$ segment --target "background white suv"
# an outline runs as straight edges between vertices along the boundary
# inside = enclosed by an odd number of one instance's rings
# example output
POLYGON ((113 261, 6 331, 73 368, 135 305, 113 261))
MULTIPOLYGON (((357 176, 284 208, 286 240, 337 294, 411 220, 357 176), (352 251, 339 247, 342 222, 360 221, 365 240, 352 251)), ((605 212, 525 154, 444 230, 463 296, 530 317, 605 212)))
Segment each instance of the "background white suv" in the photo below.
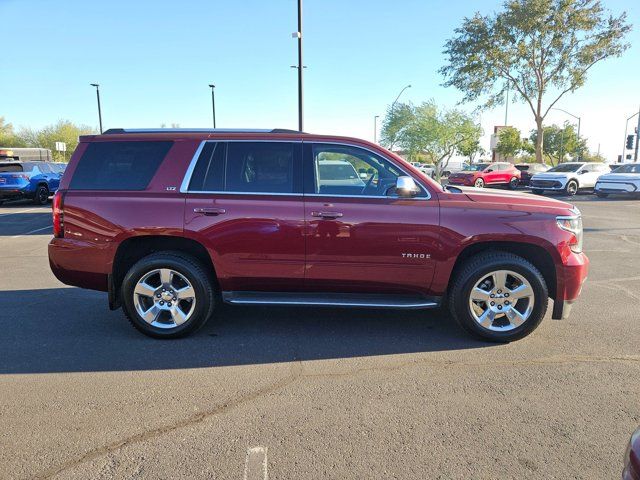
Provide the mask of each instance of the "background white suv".
POLYGON ((576 194, 579 189, 594 188, 598 178, 605 173, 610 172, 608 165, 603 163, 570 162, 560 164, 546 172, 534 174, 531 179, 530 184, 533 193, 540 194, 546 190, 555 191, 562 191, 568 195, 572 196, 576 194))
POLYGON ((605 197, 611 194, 627 194, 640 196, 640 163, 629 163, 631 164, 621 165, 610 173, 602 175, 598 179, 594 189, 595 193, 600 197, 605 197))

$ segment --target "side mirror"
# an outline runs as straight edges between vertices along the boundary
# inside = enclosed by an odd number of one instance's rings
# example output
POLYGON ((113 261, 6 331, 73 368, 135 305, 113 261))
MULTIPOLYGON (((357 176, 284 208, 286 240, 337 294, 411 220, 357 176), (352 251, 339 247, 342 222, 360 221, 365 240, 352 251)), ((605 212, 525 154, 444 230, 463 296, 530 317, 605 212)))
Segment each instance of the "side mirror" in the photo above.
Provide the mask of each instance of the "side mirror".
POLYGON ((420 190, 412 177, 408 176, 401 176, 397 178, 396 185, 396 192, 398 196, 407 197, 412 197, 418 194, 420 190))
POLYGON ((486 170, 483 172, 488 173, 493 172, 493 169, 490 168, 486 170))
POLYGON ((586 170, 582 170, 577 173, 580 175, 581 175, 585 173, 587 173, 587 172, 586 170))

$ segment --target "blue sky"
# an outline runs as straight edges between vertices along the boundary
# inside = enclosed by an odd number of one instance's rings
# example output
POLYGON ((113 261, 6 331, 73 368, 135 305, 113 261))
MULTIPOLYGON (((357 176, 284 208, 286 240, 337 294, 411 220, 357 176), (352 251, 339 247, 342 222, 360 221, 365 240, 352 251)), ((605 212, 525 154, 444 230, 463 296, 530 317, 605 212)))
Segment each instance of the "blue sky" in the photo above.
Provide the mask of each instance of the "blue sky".
MULTIPOLYGON (((64 119, 98 127, 94 89, 88 83, 101 83, 104 127, 154 127, 175 122, 184 127, 211 127, 210 83, 215 83, 218 127, 297 128, 297 85, 296 80, 297 44, 290 34, 296 30, 296 0, 191 1, 139 0, 98 2, 89 0, 0 0, 0 18, 5 27, 0 80, 0 115, 16 126, 40 127, 64 119)), ((373 115, 381 115, 404 85, 412 84, 401 99, 416 103, 433 98, 439 103, 452 108, 461 98, 460 92, 440 86, 442 79, 436 70, 443 64, 442 46, 463 17, 478 11, 486 14, 500 7, 500 1, 352 0, 304 0, 306 131, 318 133, 336 133, 373 139, 373 115)), ((626 10, 635 28, 630 37, 632 48, 620 59, 609 60, 595 67, 586 86, 557 105, 582 117, 582 133, 589 137, 589 146, 613 159, 622 148, 625 119, 640 107, 640 1, 610 0, 603 3, 615 13, 626 10)), ((534 125, 532 115, 523 104, 509 105, 509 122, 527 133, 534 125)), ((480 118, 485 132, 485 149, 493 126, 504 124, 504 108, 482 113, 480 118)), ((569 117, 555 111, 546 122, 562 122, 569 117)), ((470 111, 475 105, 463 105, 470 111)))

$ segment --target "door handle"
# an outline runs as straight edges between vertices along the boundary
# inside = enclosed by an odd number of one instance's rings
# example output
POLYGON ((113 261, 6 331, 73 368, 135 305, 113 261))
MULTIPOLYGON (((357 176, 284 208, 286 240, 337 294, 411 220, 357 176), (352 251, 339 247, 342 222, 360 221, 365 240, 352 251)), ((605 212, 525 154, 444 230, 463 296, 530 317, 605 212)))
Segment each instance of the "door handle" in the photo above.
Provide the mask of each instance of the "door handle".
POLYGON ((204 207, 204 208, 200 207, 202 208, 194 208, 194 213, 201 214, 208 216, 216 216, 227 213, 226 212, 226 210, 222 208, 208 208, 204 207))
POLYGON ((339 218, 343 216, 343 213, 337 212, 323 212, 311 211, 311 216, 315 217, 319 217, 327 219, 334 219, 339 218))

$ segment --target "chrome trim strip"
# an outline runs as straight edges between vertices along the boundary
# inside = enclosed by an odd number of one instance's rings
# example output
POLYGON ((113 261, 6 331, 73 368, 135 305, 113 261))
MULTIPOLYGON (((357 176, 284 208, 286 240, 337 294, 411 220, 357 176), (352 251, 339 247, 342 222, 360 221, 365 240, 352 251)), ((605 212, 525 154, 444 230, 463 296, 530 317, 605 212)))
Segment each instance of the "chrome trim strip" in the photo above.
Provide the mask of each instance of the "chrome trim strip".
MULTIPOLYGON (((439 302, 427 300, 412 302, 376 302, 368 300, 366 295, 363 295, 361 301, 356 299, 357 295, 353 295, 353 300, 347 301, 337 298, 333 300, 329 298, 325 299, 314 299, 310 295, 304 298, 304 294, 289 294, 291 299, 282 298, 283 293, 272 292, 274 299, 269 299, 269 292, 257 292, 257 295, 253 298, 245 294, 253 292, 243 292, 223 291, 222 294, 223 301, 228 304, 241 305, 267 305, 300 306, 351 307, 364 308, 414 309, 422 309, 435 308, 439 306, 439 302), (245 298, 234 296, 238 293, 242 293, 245 298)), ((323 297, 328 297, 332 294, 322 294, 323 297)), ((392 296, 388 296, 390 300, 392 296)))
POLYGON ((182 182, 180 188, 180 193, 187 193, 189 184, 198 159, 205 145, 206 141, 202 141, 200 144, 191 160, 182 182))

